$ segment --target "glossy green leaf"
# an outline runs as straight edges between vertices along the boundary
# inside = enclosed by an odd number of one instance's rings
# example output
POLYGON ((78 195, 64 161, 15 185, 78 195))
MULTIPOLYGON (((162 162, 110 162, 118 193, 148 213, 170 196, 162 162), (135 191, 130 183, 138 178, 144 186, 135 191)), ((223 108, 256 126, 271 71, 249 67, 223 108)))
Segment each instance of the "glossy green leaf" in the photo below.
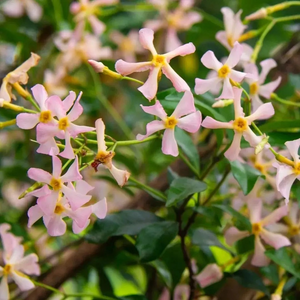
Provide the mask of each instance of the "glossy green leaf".
POLYGON ((172 182, 169 190, 168 190, 166 206, 169 207, 174 205, 180 201, 196 193, 204 191, 206 189, 206 185, 205 183, 198 180, 193 179, 184 177, 179 177, 172 182))
POLYGON ((172 276, 165 263, 161 260, 157 260, 153 261, 149 264, 151 265, 155 268, 165 283, 168 288, 171 289, 172 287, 172 276))
POLYGON ((178 223, 171 221, 164 221, 157 223, 151 224, 140 231, 137 237, 136 243, 136 247, 139 253, 140 258, 142 262, 148 262, 159 258, 162 253, 168 245, 176 236, 178 232, 178 223))

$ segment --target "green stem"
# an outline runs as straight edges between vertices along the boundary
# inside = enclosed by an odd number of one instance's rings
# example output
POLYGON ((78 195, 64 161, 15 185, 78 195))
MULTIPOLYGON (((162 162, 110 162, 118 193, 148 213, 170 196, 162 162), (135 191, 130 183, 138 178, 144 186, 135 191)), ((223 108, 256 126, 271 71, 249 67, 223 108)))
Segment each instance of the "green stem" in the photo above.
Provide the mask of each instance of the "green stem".
POLYGON ((205 19, 212 23, 221 28, 223 28, 223 22, 222 22, 217 18, 203 10, 198 8, 194 9, 199 12, 200 12, 204 19, 205 19))
MULTIPOLYGON (((39 112, 41 111, 39 106, 38 105, 32 97, 33 96, 29 95, 26 97, 26 100, 30 102, 38 111, 39 112)), ((32 112, 36 113, 35 111, 31 110, 29 110, 29 112, 32 112)), ((25 112, 25 109, 24 110, 25 112)))
POLYGON ((283 104, 288 105, 300 107, 300 103, 298 103, 291 101, 285 100, 279 97, 277 94, 273 93, 271 95, 271 99, 274 100, 275 100, 283 104))
POLYGON ((295 16, 291 16, 283 17, 275 18, 276 23, 280 22, 284 22, 289 21, 298 20, 300 19, 300 15, 293 15, 295 16))
POLYGON ((185 156, 181 151, 179 151, 179 155, 180 157, 191 170, 197 177, 198 179, 200 176, 199 171, 197 170, 185 156))
POLYGON ((145 84, 144 83, 144 82, 137 79, 125 76, 124 76, 120 79, 122 80, 126 80, 135 82, 140 84, 141 85, 145 84))

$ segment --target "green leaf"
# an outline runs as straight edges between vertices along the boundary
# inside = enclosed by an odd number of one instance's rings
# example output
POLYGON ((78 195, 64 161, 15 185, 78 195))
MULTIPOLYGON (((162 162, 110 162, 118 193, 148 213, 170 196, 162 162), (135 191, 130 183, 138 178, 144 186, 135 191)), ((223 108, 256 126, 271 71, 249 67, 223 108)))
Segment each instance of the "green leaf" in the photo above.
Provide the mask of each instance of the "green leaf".
POLYGON ((298 278, 299 280, 300 278, 300 271, 299 269, 295 267, 295 265, 293 261, 289 255, 286 247, 283 247, 277 250, 273 249, 271 249, 266 251, 265 254, 268 258, 269 258, 274 262, 279 265, 287 271, 298 278))
POLYGON ((277 286, 279 284, 279 280, 278 267, 274 264, 270 264, 270 265, 260 268, 260 272, 264 275, 263 276, 270 280, 273 284, 277 286))
POLYGON ((236 243, 236 247, 237 253, 241 255, 242 254, 248 253, 254 250, 255 243, 255 239, 254 235, 251 235, 249 236, 237 241, 236 243))
POLYGON ((193 210, 204 216, 208 217, 209 218, 213 221, 213 223, 220 227, 222 226, 220 219, 216 213, 216 210, 212 207, 198 206, 200 207, 193 207, 193 210))
POLYGON ((300 121, 299 119, 295 119, 293 120, 288 120, 274 121, 268 122, 260 126, 259 129, 263 132, 275 131, 285 129, 289 129, 300 128, 300 121))
POLYGON ((212 232, 203 228, 199 228, 195 230, 194 230, 192 234, 192 243, 200 247, 211 246, 216 246, 225 250, 231 253, 232 253, 229 249, 224 246, 218 239, 216 235, 212 232))
POLYGON ((169 289, 172 289, 172 276, 165 263, 161 260, 156 260, 150 263, 150 265, 151 265, 155 268, 162 278, 166 285, 169 289))
POLYGON ((146 211, 140 210, 124 210, 114 214, 109 215, 103 220, 98 219, 94 225, 91 231, 86 235, 86 239, 90 242, 95 243, 104 243, 109 237, 114 236, 119 236, 125 234, 131 235, 135 235, 139 233, 143 229, 151 224, 156 223, 162 220, 154 214, 146 211))
POLYGON ((199 172, 200 163, 198 150, 191 137, 184 131, 180 129, 178 131, 176 127, 175 134, 175 136, 179 146, 188 158, 189 160, 196 169, 199 172))
POLYGON ((136 247, 139 253, 140 258, 142 262, 148 262, 159 258, 162 253, 171 241, 176 237, 178 230, 178 223, 171 221, 162 221, 164 222, 155 223, 148 226, 141 230, 137 237, 136 243, 136 247))
POLYGON ((147 298, 143 295, 126 295, 128 296, 119 297, 116 299, 123 300, 147 300, 147 298))
POLYGON ((206 189, 206 185, 205 183, 198 180, 193 179, 184 177, 179 177, 172 182, 169 190, 168 190, 166 206, 169 207, 174 205, 180 201, 196 193, 204 191, 206 189))
POLYGON ((241 163, 238 161, 234 161, 230 162, 231 165, 231 169, 234 177, 238 182, 244 194, 245 195, 249 194, 253 188, 257 180, 262 174, 257 170, 246 164, 241 163))
POLYGON ((269 296, 270 295, 268 290, 266 286, 264 284, 261 278, 254 272, 250 270, 244 269, 242 269, 232 274, 232 277, 241 285, 247 288, 254 289, 260 291, 269 296))
POLYGON ((230 214, 235 218, 234 222, 236 227, 240 230, 246 230, 251 232, 252 231, 252 227, 251 223, 248 218, 247 218, 237 211, 232 208, 232 207, 228 205, 216 204, 217 205, 213 205, 213 207, 216 207, 230 214))

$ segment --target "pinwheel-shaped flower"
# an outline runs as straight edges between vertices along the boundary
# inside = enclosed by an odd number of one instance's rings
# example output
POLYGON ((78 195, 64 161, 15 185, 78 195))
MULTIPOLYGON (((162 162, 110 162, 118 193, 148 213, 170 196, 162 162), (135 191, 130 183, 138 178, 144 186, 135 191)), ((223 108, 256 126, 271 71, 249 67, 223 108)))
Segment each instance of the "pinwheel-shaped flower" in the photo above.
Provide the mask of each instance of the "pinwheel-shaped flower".
POLYGON ((262 140, 263 136, 256 136, 249 126, 253 121, 258 120, 267 119, 271 117, 275 112, 273 107, 271 103, 266 103, 262 105, 252 114, 246 117, 241 106, 240 102, 242 90, 234 87, 233 91, 234 95, 234 105, 235 119, 229 122, 221 122, 217 121, 210 117, 206 117, 201 125, 206 128, 216 129, 221 128, 229 129, 233 129, 235 133, 232 143, 228 150, 224 154, 226 158, 232 161, 238 159, 239 154, 241 149, 240 144, 242 136, 247 140, 252 147, 256 147, 262 140))
POLYGON ((34 288, 34 283, 24 274, 33 275, 40 275, 40 269, 38 263, 37 265, 38 258, 36 254, 30 254, 24 257, 24 246, 20 244, 20 239, 7 232, 10 228, 10 225, 5 223, 0 226, 0 233, 3 246, 3 255, 4 267, 0 267, 0 277, 2 277, 0 288, 0 300, 10 300, 8 281, 12 279, 17 285, 21 291, 26 291, 34 288))
POLYGON ((208 79, 202 79, 196 78, 196 82, 195 89, 196 94, 203 94, 208 91, 214 90, 216 85, 217 85, 221 82, 223 83, 223 87, 221 95, 217 99, 232 99, 234 96, 233 91, 233 87, 230 81, 240 82, 244 79, 247 74, 233 69, 238 63, 240 59, 243 52, 243 48, 237 41, 224 64, 217 60, 217 59, 212 51, 208 51, 202 56, 201 61, 204 66, 217 72, 217 77, 211 77, 208 79))
POLYGON ((51 189, 51 190, 44 187, 28 194, 34 196, 39 197, 37 201, 38 205, 43 212, 48 215, 52 214, 55 210, 57 199, 59 199, 61 193, 64 193, 68 200, 72 209, 75 210, 77 209, 86 203, 91 199, 91 196, 80 193, 72 188, 71 188, 64 184, 67 183, 76 182, 82 179, 82 177, 78 169, 78 159, 76 155, 75 160, 66 173, 61 177, 62 169, 62 164, 59 158, 55 156, 52 156, 52 160, 53 170, 52 174, 49 173, 41 169, 33 168, 28 169, 28 177, 38 182, 46 183, 51 189))
POLYGON ((300 161, 298 151, 300 144, 300 139, 296 139, 298 140, 290 141, 286 142, 285 144, 289 151, 293 159, 293 161, 286 159, 286 163, 279 163, 277 162, 272 165, 277 168, 276 183, 278 190, 286 200, 288 203, 291 188, 293 184, 296 179, 300 180, 300 161))
POLYGON ((112 151, 107 151, 107 147, 105 143, 105 125, 102 120, 103 119, 98 119, 95 123, 97 135, 98 151, 98 152, 93 163, 92 162, 92 166, 97 172, 98 165, 102 165, 109 170, 117 182, 121 187, 127 182, 130 175, 130 173, 129 172, 125 170, 121 170, 115 167, 112 162, 112 158, 114 157, 115 153, 112 151))
POLYGON ((216 264, 208 264, 195 278, 196 280, 202 288, 204 288, 215 283, 219 281, 223 278, 223 273, 221 268, 216 264))
POLYGON ((190 89, 186 82, 173 70, 169 64, 170 60, 177 56, 184 56, 191 53, 195 52, 195 46, 191 43, 185 44, 174 50, 165 54, 158 54, 153 44, 154 34, 153 30, 145 28, 139 31, 139 36, 140 42, 144 48, 149 50, 153 56, 152 60, 148 62, 132 63, 126 62, 122 60, 117 60, 115 67, 118 73, 122 75, 128 75, 135 72, 140 72, 150 70, 150 73, 148 78, 144 85, 137 89, 150 101, 154 98, 157 92, 158 86, 158 79, 161 71, 165 74, 168 79, 170 79, 176 90, 179 92, 190 90, 190 89))
POLYGON ((194 104, 194 99, 192 93, 187 90, 184 95, 178 104, 172 115, 169 118, 162 106, 158 100, 156 102, 153 106, 145 106, 141 105, 142 109, 147 113, 158 117, 162 120, 155 120, 147 124, 146 129, 146 135, 137 134, 137 140, 142 140, 146 138, 152 134, 160 130, 165 130, 162 141, 162 153, 174 156, 178 156, 178 146, 175 137, 175 127, 177 126, 182 129, 189 132, 194 133, 198 131, 200 127, 202 119, 201 111, 196 111, 194 104))
POLYGON ((259 106, 263 104, 263 103, 259 97, 260 96, 270 100, 270 96, 279 85, 281 81, 281 77, 279 77, 274 81, 268 82, 270 83, 264 84, 269 71, 273 68, 277 66, 277 65, 274 59, 266 59, 260 63, 262 69, 260 75, 258 72, 258 67, 254 64, 247 64, 244 69, 245 72, 253 75, 253 78, 245 78, 245 81, 249 84, 250 88, 250 94, 252 105, 253 110, 256 110, 259 106))
POLYGON ((289 240, 284 236, 280 234, 273 233, 265 229, 266 226, 273 224, 279 221, 280 219, 288 214, 288 207, 285 205, 280 207, 275 210, 265 218, 261 219, 262 203, 261 199, 256 198, 248 201, 247 204, 249 210, 251 225, 252 223, 252 232, 244 231, 239 231, 236 227, 232 227, 227 230, 225 234, 225 238, 227 243, 231 245, 237 241, 252 234, 256 235, 255 236, 255 244, 254 255, 252 259, 251 263, 256 266, 265 266, 269 264, 269 259, 264 255, 265 249, 261 241, 261 238, 268 244, 277 249, 291 244, 289 240))

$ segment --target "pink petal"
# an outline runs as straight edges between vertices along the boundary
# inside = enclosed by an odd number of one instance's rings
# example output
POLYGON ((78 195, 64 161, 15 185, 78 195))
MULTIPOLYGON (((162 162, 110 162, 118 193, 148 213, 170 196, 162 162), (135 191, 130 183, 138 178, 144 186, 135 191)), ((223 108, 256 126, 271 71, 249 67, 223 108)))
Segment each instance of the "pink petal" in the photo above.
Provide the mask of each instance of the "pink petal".
POLYGON ((157 53, 154 47, 153 42, 154 38, 154 34, 153 30, 146 28, 144 28, 139 31, 139 38, 140 42, 143 47, 143 48, 147 49, 151 52, 153 56, 157 55, 157 53))
POLYGON ((231 227, 226 231, 224 236, 227 244, 231 246, 232 245, 237 241, 244 238, 245 237, 249 236, 249 232, 245 231, 240 231, 235 227, 231 227))
POLYGON ((289 166, 280 166, 277 170, 276 179, 276 183, 278 191, 282 194, 283 197, 288 200, 289 198, 289 196, 292 185, 296 179, 297 177, 297 175, 295 174, 293 169, 289 166))
POLYGON ((52 177, 53 176, 49 173, 41 169, 35 168, 30 168, 27 173, 27 174, 29 178, 38 182, 41 182, 49 184, 52 177))
POLYGON ((262 219, 262 225, 265 226, 278 222, 283 217, 288 215, 288 210, 289 210, 287 205, 285 205, 278 208, 271 213, 269 215, 262 219))
POLYGON ((40 268, 37 262, 38 262, 38 257, 37 255, 32 253, 26 256, 17 262, 14 266, 15 269, 24 273, 31 275, 40 275, 40 268))
POLYGON ((297 162, 299 161, 299 157, 298 152, 300 145, 300 139, 296 139, 298 140, 289 141, 288 140, 285 144, 288 150, 293 158, 294 161, 297 162))
POLYGON ((227 65, 231 68, 235 67, 238 63, 239 62, 241 57, 243 53, 243 46, 241 45, 237 42, 236 43, 235 41, 234 46, 230 53, 228 58, 225 63, 227 65))
POLYGON ((52 138, 60 132, 60 131, 56 125, 47 123, 48 124, 40 123, 39 123, 36 130, 37 139, 38 143, 42 144, 47 142, 48 140, 52 138))
POLYGON ((233 89, 234 96, 233 98, 234 102, 234 106, 235 118, 236 119, 240 117, 244 117, 243 107, 242 109, 241 105, 241 101, 242 89, 239 89, 235 87, 233 89))
POLYGON ((7 276, 3 276, 1 281, 0 288, 0 294, 2 298, 3 296, 3 300, 9 300, 10 296, 9 293, 9 289, 7 280, 7 276))
POLYGON ((30 207, 27 213, 29 219, 28 220, 28 226, 30 229, 32 225, 43 216, 43 212, 42 211, 39 207, 38 205, 33 205, 35 206, 30 207))
POLYGON ((59 96, 53 95, 54 96, 50 96, 47 101, 47 104, 49 108, 53 113, 53 115, 57 116, 60 119, 66 116, 66 112, 64 108, 63 103, 59 96))
POLYGON ((147 113, 158 117, 163 120, 167 117, 167 115, 163 107, 159 101, 160 100, 157 100, 154 105, 150 106, 145 106, 141 105, 141 107, 143 110, 143 111, 147 113))
POLYGON ((137 140, 143 140, 154 133, 160 130, 161 130, 165 129, 165 125, 163 121, 155 120, 153 121, 152 121, 146 125, 146 134, 144 135, 138 134, 136 137, 137 140))
POLYGON ((172 83, 175 88, 178 92, 189 91, 190 89, 190 88, 186 82, 176 73, 168 63, 167 63, 162 67, 162 71, 165 75, 172 83))
POLYGON ((179 119, 177 125, 180 128, 184 130, 189 132, 194 133, 198 131, 200 127, 202 119, 202 116, 200 111, 196 111, 196 112, 190 114, 186 116, 179 119))
POLYGON ((135 72, 142 72, 148 70, 152 67, 152 62, 146 62, 132 63, 126 62, 121 59, 116 62, 115 67, 116 71, 120 74, 124 76, 128 75, 135 72))
POLYGON ((89 225, 90 221, 90 219, 88 219, 86 223, 83 227, 79 227, 76 222, 73 222, 72 225, 72 229, 75 234, 79 234, 81 232, 89 225))
POLYGON ((107 148, 105 142, 105 125, 101 118, 96 120, 95 124, 97 135, 98 152, 101 151, 106 151, 107 148))
POLYGON ((40 110, 45 110, 45 103, 48 97, 48 94, 43 85, 39 84, 36 84, 35 86, 31 88, 31 90, 33 94, 34 98, 39 105, 39 107, 42 109, 40 110))
POLYGON ((72 122, 78 119, 79 117, 83 112, 83 108, 79 102, 82 94, 82 92, 81 92, 78 97, 78 98, 75 103, 71 110, 67 115, 70 122, 72 122))
POLYGON ((164 20, 148 20, 144 23, 146 28, 150 28, 151 29, 155 32, 164 27, 165 25, 165 24, 164 20))
POLYGON ((13 271, 11 274, 11 276, 17 285, 20 290, 22 291, 26 291, 31 289, 34 288, 34 285, 30 279, 24 276, 20 275, 17 273, 13 271))
POLYGON ((230 82, 229 78, 225 78, 223 81, 223 87, 221 95, 217 98, 216 99, 216 100, 223 99, 233 99, 234 97, 233 87, 232 86, 230 82))
POLYGON ((217 76, 215 77, 206 79, 202 79, 196 78, 195 81, 195 93, 199 95, 199 94, 203 94, 214 89, 215 86, 219 84, 222 80, 217 76))
POLYGON ((62 101, 63 110, 66 112, 68 112, 71 108, 76 98, 76 96, 75 92, 71 91, 70 91, 68 96, 62 101))
POLYGON ((72 165, 71 165, 66 173, 62 176, 61 175, 61 180, 64 182, 70 182, 80 180, 82 179, 82 176, 79 171, 78 166, 78 157, 76 156, 74 161, 72 165))
POLYGON ((218 129, 222 128, 229 129, 233 129, 233 127, 232 123, 228 122, 221 122, 214 119, 208 116, 208 117, 205 118, 202 123, 202 127, 213 129, 218 129))
POLYGON ((71 123, 67 129, 67 130, 70 134, 71 136, 75 138, 76 137, 81 133, 90 132, 90 131, 94 131, 95 129, 94 127, 86 126, 76 125, 72 123, 71 123))
POLYGON ((40 145, 36 152, 38 153, 45 154, 53 156, 54 155, 58 155, 59 153, 59 149, 54 138, 50 138, 49 140, 42 144, 40 144, 40 145))
POLYGON ((166 54, 165 55, 168 60, 174 58, 172 57, 169 59, 167 57, 168 54, 173 51, 180 47, 182 44, 182 43, 178 37, 177 32, 178 31, 174 28, 168 28, 166 35, 165 44, 165 51, 169 52, 166 54))
POLYGON ((187 12, 183 15, 182 16, 177 23, 180 28, 178 29, 186 31, 191 28, 193 24, 200 22, 202 20, 202 16, 200 13, 193 11, 189 11, 191 12, 187 12))
POLYGON ((262 203, 261 199, 257 198, 253 198, 255 199, 249 199, 247 202, 247 204, 250 216, 250 220, 252 224, 260 222, 261 218, 262 207, 262 203))
POLYGON ((245 140, 249 143, 251 147, 255 147, 262 141, 263 137, 264 136, 256 136, 252 130, 248 127, 243 133, 243 136, 245 140))
MULTIPOLYGON (((31 51, 31 55, 29 59, 28 59, 24 62, 12 72, 10 73, 12 77, 12 75, 16 75, 16 77, 24 77, 24 73, 26 73, 33 67, 37 65, 40 59, 40 56, 32 52, 31 51)), ((20 83, 25 84, 26 84, 28 80, 28 76, 26 76, 25 80, 20 81, 21 79, 19 78, 20 83)))
POLYGON ((59 196, 59 192, 53 191, 52 192, 52 193, 38 198, 37 203, 40 209, 42 210, 43 214, 48 215, 48 216, 53 214, 56 206, 57 201, 59 196))
POLYGON ((162 152, 167 155, 178 156, 179 152, 178 151, 178 146, 175 137, 174 129, 166 129, 163 135, 162 144, 162 152))
POLYGON ((209 264, 203 269, 199 275, 195 278, 201 287, 201 288, 205 288, 205 287, 213 284, 219 281, 223 278, 223 273, 218 265, 214 264, 209 264))
POLYGON ((277 64, 275 60, 270 58, 271 59, 267 59, 261 62, 260 64, 262 68, 262 70, 259 77, 259 81, 258 81, 260 85, 264 83, 268 74, 271 69, 277 66, 277 64))
MULTIPOLYGON (((232 143, 228 149, 224 154, 224 155, 228 160, 233 161, 237 159, 239 155, 241 149, 240 146, 242 135, 243 134, 239 133, 235 132, 234 137, 232 143)), ((203 124, 202 125, 203 127, 203 124)))
MULTIPOLYGON (((250 74, 251 74, 255 77, 258 78, 259 76, 258 69, 256 65, 252 63, 249 63, 244 66, 244 72, 250 74)), ((246 79, 246 82, 250 84, 256 81, 253 79, 246 79)))
POLYGON ((90 191, 94 189, 94 187, 90 185, 85 181, 84 180, 80 180, 76 182, 76 191, 81 194, 85 195, 90 191))
MULTIPOLYGON (((1 5, 1 9, 4 13, 5 14, 11 17, 19 17, 23 15, 24 13, 24 6, 20 4, 19 0, 10 0, 12 1, 7 1, 2 4, 4 5, 1 5)), ((9 298, 8 296, 7 299, 9 298)))
POLYGON ((88 19, 92 27, 93 31, 96 35, 99 35, 103 33, 106 27, 104 23, 99 20, 96 16, 92 15, 88 17, 88 19))
POLYGON ((222 7, 221 9, 222 15, 223 13, 224 26, 227 34, 230 35, 231 35, 235 24, 234 22, 235 20, 235 15, 233 11, 228 7, 222 7))
POLYGON ((39 122, 39 118, 40 114, 28 113, 21 113, 17 115, 16 119, 16 123, 19 128, 24 129, 31 129, 35 127, 39 122))
POLYGON ((247 74, 246 73, 234 70, 231 70, 229 77, 234 81, 239 82, 240 82, 244 79, 247 74))
POLYGON ((43 12, 42 7, 37 3, 33 0, 28 0, 25 2, 26 10, 27 14, 31 21, 36 22, 37 22, 41 19, 43 12))
POLYGON ((252 111, 256 111, 263 103, 257 94, 255 95, 251 95, 252 107, 252 111))
MULTIPOLYGON (((173 116, 177 119, 185 115, 195 112, 194 99, 193 95, 190 91, 186 91, 175 109, 172 115, 173 116)), ((163 119, 162 117, 161 119, 163 119)))
POLYGON ((54 215, 54 216, 50 218, 50 219, 47 223, 46 228, 47 226, 48 234, 51 236, 59 236, 63 235, 66 231, 66 223, 65 223, 60 215, 54 215))
POLYGON ((125 170, 121 170, 117 168, 112 164, 112 165, 109 169, 112 175, 115 179, 120 187, 122 187, 128 181, 130 174, 129 172, 125 170))
POLYGON ((57 157, 56 156, 52 156, 52 160, 53 172, 52 170, 53 177, 58 178, 60 177, 62 169, 62 164, 61 160, 57 157))
POLYGON ((245 118, 250 123, 251 123, 256 120, 260 120, 267 119, 273 116, 275 113, 272 103, 266 103, 262 105, 256 110, 256 111, 249 116, 245 118))
POLYGON ((212 70, 218 71, 223 65, 215 56, 214 52, 209 50, 202 56, 201 61, 204 66, 209 69, 214 69, 212 70))
POLYGON ((88 207, 81 207, 79 208, 75 211, 70 211, 68 215, 69 215, 70 219, 71 218, 77 223, 78 227, 84 227, 90 217, 92 213, 92 207, 90 206, 86 206, 88 207))
POLYGON ((229 50, 231 50, 231 47, 228 42, 228 37, 226 32, 224 31, 218 31, 215 36, 216 40, 220 42, 223 46, 229 50))
POLYGON ((270 261, 265 254, 264 255, 265 250, 264 246, 262 244, 259 236, 255 236, 255 248, 253 257, 251 261, 252 265, 260 267, 268 265, 270 261))
POLYGON ((260 86, 258 91, 259 95, 260 95, 267 99, 270 99, 272 93, 276 90, 279 85, 281 81, 281 77, 278 77, 276 80, 264 85, 260 86))
POLYGON ((158 76, 160 71, 160 67, 155 67, 150 70, 148 79, 146 81, 142 86, 137 89, 150 101, 154 98, 157 92, 158 86, 158 76))
POLYGON ((51 193, 52 191, 49 189, 48 185, 44 185, 42 188, 38 189, 35 190, 27 194, 26 196, 32 196, 39 197, 47 195, 51 193))
POLYGON ((178 47, 178 48, 171 51, 163 55, 167 58, 168 62, 175 57, 180 56, 184 56, 195 52, 196 49, 193 43, 189 42, 191 43, 188 43, 178 47))
POLYGON ((106 217, 107 211, 107 203, 106 198, 104 198, 102 199, 93 205, 92 206, 93 212, 98 218, 103 219, 106 217))
POLYGON ((59 154, 60 156, 68 159, 74 159, 75 156, 74 151, 72 147, 70 139, 70 135, 69 132, 66 131, 65 134, 65 147, 63 151, 59 154))
POLYGON ((62 190, 70 204, 72 210, 75 210, 82 206, 86 203, 91 199, 91 196, 89 195, 84 195, 80 194, 73 189, 70 188, 63 185, 62 190))
POLYGON ((261 238, 268 244, 275 248, 276 250, 282 247, 291 245, 291 243, 288 238, 280 234, 272 233, 266 230, 263 230, 260 234, 261 238))

